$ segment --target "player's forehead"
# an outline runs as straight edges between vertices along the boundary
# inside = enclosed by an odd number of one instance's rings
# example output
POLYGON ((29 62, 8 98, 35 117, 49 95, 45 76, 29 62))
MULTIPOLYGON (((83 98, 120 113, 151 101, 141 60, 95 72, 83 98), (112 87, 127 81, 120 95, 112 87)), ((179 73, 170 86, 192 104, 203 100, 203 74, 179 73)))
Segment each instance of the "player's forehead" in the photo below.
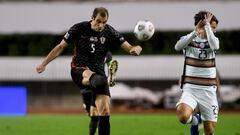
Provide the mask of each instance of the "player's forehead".
POLYGON ((109 17, 105 16, 104 17, 100 15, 102 14, 98 13, 95 18, 96 21, 100 23, 101 22, 107 22, 108 18, 109 17))

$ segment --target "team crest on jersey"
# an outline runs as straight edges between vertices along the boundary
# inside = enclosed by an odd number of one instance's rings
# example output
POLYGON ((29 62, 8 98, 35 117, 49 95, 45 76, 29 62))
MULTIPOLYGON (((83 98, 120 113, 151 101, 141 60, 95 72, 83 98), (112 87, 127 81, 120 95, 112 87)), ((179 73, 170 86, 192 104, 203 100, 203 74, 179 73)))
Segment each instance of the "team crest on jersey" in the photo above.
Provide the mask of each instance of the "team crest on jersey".
POLYGON ((100 37, 100 40, 101 44, 104 44, 106 40, 106 38, 104 37, 100 37))
POLYGON ((205 47, 205 43, 200 43, 199 47, 200 45, 200 48, 204 48, 205 47))

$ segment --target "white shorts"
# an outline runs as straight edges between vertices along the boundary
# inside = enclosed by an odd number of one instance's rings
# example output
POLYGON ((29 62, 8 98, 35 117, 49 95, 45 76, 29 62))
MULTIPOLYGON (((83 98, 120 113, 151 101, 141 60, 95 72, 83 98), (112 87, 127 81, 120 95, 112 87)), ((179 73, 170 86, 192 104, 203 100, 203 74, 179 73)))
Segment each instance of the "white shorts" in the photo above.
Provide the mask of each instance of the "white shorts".
POLYGON ((196 85, 192 87, 191 88, 192 84, 185 84, 183 88, 183 92, 176 106, 180 104, 180 103, 184 103, 188 105, 194 110, 196 109, 194 108, 198 108, 201 114, 201 117, 203 121, 210 121, 217 122, 218 116, 218 112, 219 108, 217 99, 216 88, 218 87, 214 86, 198 87, 196 85))

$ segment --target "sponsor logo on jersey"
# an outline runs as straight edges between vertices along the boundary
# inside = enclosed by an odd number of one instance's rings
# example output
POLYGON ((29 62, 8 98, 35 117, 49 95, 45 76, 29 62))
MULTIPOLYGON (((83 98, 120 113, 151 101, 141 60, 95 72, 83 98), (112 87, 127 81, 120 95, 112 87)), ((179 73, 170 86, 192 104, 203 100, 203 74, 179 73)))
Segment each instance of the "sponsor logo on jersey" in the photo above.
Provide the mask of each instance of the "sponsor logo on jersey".
POLYGON ((89 40, 92 42, 98 42, 98 38, 96 37, 91 36, 89 40))

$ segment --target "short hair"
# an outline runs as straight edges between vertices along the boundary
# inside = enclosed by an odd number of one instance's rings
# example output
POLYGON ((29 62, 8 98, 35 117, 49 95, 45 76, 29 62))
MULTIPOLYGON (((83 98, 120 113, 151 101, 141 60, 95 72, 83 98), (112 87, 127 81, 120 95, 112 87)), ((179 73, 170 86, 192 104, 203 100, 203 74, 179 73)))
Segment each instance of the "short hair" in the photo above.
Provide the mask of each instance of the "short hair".
POLYGON ((96 18, 96 17, 99 13, 101 17, 109 17, 109 14, 107 9, 103 7, 96 7, 93 12, 92 17, 92 18, 96 18))
MULTIPOLYGON (((208 11, 199 11, 196 15, 195 13, 194 20, 194 25, 196 26, 200 20, 204 20, 205 19, 205 15, 207 15, 208 11)), ((218 25, 218 21, 219 22, 217 18, 213 15, 213 16, 210 22, 211 24, 214 20, 218 25)))

